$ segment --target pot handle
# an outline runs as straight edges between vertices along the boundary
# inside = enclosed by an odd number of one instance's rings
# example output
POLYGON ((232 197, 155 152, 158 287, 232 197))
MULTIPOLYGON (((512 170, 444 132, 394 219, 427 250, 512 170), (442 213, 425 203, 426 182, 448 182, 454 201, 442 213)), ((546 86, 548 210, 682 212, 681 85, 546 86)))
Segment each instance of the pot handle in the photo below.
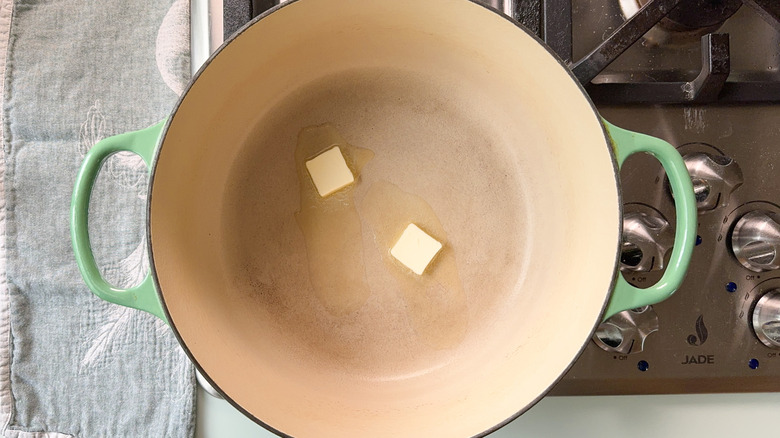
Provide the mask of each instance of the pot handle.
POLYGON ((656 284, 644 289, 637 288, 628 283, 619 271, 611 298, 604 315, 604 320, 619 312, 661 302, 673 294, 680 286, 688 269, 696 237, 697 219, 697 211, 691 179, 683 160, 677 150, 666 141, 650 136, 617 127, 602 119, 614 147, 619 169, 628 156, 640 152, 648 153, 660 161, 668 177, 675 202, 676 220, 675 239, 670 261, 662 277, 656 284))
POLYGON ((86 154, 76 179, 70 208, 71 237, 77 265, 86 284, 96 296, 109 302, 146 311, 166 321, 165 315, 151 276, 149 273, 140 284, 127 289, 120 289, 110 284, 103 278, 97 265, 91 248, 88 229, 88 218, 89 202, 97 175, 105 159, 116 152, 127 151, 132 152, 140 156, 150 169, 153 155, 165 121, 165 120, 142 130, 118 135, 104 139, 95 144, 86 154))

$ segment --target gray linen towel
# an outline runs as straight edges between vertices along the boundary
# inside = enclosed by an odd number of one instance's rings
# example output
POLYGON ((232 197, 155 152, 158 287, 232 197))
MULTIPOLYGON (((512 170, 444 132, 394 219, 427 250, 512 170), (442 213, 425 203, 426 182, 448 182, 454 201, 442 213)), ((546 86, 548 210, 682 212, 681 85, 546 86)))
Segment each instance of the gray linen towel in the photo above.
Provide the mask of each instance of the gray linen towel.
MULTIPOLYGON (((166 325, 149 314, 103 302, 88 291, 78 272, 70 243, 68 212, 75 177, 85 151, 101 138, 151 125, 167 115, 189 79, 189 4, 187 0, 15 1, 0 1, 0 50, 5 62, 2 121, 4 206, 0 204, 0 227, 6 227, 0 246, 0 310, 0 434, 5 437, 188 437, 194 434, 195 385, 192 368, 166 325)), ((106 161, 95 188, 90 209, 90 232, 94 252, 106 278, 120 287, 137 283, 148 270, 143 232, 147 176, 143 163, 133 155, 119 154, 106 161)))

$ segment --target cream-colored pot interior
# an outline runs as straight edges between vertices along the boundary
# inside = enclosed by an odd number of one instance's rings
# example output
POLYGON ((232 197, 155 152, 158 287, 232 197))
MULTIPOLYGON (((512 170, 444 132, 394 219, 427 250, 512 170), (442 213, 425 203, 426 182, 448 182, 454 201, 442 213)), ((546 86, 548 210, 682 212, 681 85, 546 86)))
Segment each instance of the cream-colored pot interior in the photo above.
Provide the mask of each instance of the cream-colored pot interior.
POLYGON ((597 114, 567 71, 534 39, 499 14, 466 0, 302 0, 290 3, 257 22, 223 48, 197 78, 173 116, 162 143, 153 174, 150 211, 151 246, 156 277, 174 328, 198 365, 234 403, 271 428, 296 437, 472 436, 491 430, 535 403, 568 367, 588 340, 611 290, 619 242, 620 210, 614 162, 597 114), (296 218, 308 181, 296 172, 295 151, 303 128, 329 124, 348 144, 374 152, 349 192, 355 219, 349 264, 334 254, 333 267, 352 269, 367 287, 368 292, 339 308, 339 290, 317 290, 312 279, 312 247, 296 218), (404 199, 422 200, 436 218, 444 248, 421 281, 388 262, 386 237, 408 225, 401 222, 404 199), (404 196, 383 200, 391 191, 404 196))

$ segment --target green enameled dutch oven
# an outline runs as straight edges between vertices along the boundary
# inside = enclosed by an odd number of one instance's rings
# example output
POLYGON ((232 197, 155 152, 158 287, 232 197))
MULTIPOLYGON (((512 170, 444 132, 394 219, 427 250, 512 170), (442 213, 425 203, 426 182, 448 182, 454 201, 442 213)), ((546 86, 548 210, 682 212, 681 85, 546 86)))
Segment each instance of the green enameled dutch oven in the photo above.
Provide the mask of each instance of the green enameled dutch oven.
POLYGON ((197 75, 169 118, 156 126, 100 141, 87 155, 75 186, 71 214, 74 249, 86 285, 102 299, 150 312, 168 322, 195 365, 235 407, 274 432, 297 437, 475 436, 492 432, 535 404, 571 366, 603 319, 619 311, 656 303, 673 294, 685 275, 695 238, 696 214, 691 181, 679 153, 665 141, 614 127, 601 118, 574 76, 542 42, 514 22, 481 5, 467 0, 298 0, 263 14, 222 46, 197 75), (140 285, 123 291, 102 280, 90 248, 86 222, 90 192, 103 159, 118 151, 132 151, 143 157, 150 169, 147 229, 152 272, 140 285), (629 154, 649 152, 663 164, 676 200, 676 240, 663 279, 645 290, 632 287, 618 274, 622 209, 618 170, 629 154), (313 180, 302 164, 336 145, 355 180, 326 198, 315 194, 313 180), (443 246, 420 276, 395 260, 390 249, 411 222, 443 246))

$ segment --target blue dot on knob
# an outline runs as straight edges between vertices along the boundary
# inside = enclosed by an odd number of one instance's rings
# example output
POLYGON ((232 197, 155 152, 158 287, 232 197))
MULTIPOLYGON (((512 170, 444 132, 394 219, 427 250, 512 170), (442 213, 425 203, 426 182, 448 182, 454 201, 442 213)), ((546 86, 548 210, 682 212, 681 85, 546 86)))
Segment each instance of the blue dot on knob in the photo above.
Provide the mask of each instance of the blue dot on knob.
POLYGON ((648 370, 649 368, 649 364, 648 362, 644 360, 640 360, 637 365, 637 368, 641 371, 643 372, 648 370))
POLYGON ((730 293, 736 292, 737 288, 737 287, 736 283, 732 282, 730 282, 726 284, 726 291, 730 293))
POLYGON ((748 365, 750 368, 754 370, 758 368, 759 366, 759 361, 756 359, 754 358, 749 360, 748 365))
POLYGON ((702 239, 700 235, 698 235, 696 236, 695 245, 699 246, 702 242, 702 239))

